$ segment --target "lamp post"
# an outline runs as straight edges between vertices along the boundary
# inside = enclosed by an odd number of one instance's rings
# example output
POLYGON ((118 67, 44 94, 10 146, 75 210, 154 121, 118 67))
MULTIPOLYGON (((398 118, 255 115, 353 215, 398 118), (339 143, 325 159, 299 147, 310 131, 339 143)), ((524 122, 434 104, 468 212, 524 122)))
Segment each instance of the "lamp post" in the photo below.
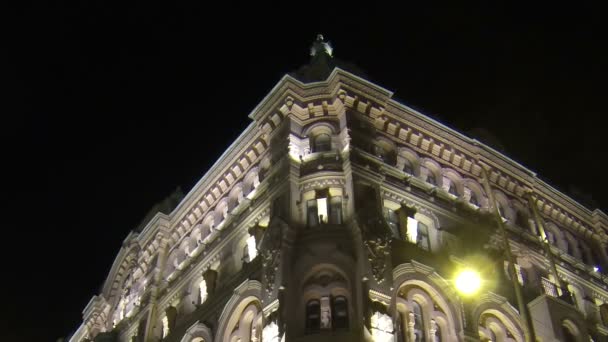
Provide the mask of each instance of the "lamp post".
POLYGON ((524 338, 526 342, 534 342, 533 325, 529 318, 527 307, 523 297, 521 285, 518 280, 516 272, 515 265, 508 236, 500 213, 494 197, 487 172, 484 166, 480 164, 482 173, 484 186, 490 202, 490 206, 496 219, 503 242, 503 246, 508 265, 508 270, 513 286, 520 315, 524 324, 524 338))

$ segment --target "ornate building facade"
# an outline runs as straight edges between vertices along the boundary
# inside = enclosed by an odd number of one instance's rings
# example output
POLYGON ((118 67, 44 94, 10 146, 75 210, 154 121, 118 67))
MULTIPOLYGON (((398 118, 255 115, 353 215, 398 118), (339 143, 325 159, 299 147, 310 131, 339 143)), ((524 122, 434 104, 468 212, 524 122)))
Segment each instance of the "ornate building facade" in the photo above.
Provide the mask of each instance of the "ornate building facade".
POLYGON ((156 213, 144 226, 128 235, 99 294, 93 297, 83 312, 83 322, 69 341, 171 342, 346 341, 608 341, 608 280, 602 271, 608 269, 608 217, 599 210, 590 211, 537 178, 534 173, 484 144, 469 138, 393 100, 391 92, 360 77, 360 73, 332 58, 332 49, 320 36, 312 47, 310 64, 283 78, 250 114, 251 124, 184 198, 170 210, 156 213), (469 296, 459 292, 453 278, 463 269, 476 269, 483 279, 478 291, 469 296))

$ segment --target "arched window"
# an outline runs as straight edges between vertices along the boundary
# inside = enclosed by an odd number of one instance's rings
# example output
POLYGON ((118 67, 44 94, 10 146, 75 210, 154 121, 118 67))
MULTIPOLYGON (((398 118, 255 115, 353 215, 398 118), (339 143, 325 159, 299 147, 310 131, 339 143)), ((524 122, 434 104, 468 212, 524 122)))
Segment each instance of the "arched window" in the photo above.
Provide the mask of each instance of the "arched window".
POLYGON ((504 221, 506 220, 505 211, 502 204, 501 203, 497 203, 497 207, 499 214, 503 220, 504 221))
POLYGON ((208 295, 207 288, 206 280, 202 279, 199 284, 199 304, 203 304, 207 298, 208 295))
POLYGON ((262 337, 262 331, 263 313, 261 308, 261 304, 257 299, 253 299, 249 298, 242 301, 235 307, 231 311, 228 320, 221 323, 220 330, 224 332, 221 341, 234 342, 249 342, 260 341, 262 337), (221 328, 225 323, 225 329, 221 328))
POLYGON ((475 192, 471 191, 470 195, 470 199, 469 202, 474 205, 478 207, 480 207, 480 203, 477 194, 475 192))
POLYGON ((516 213, 515 224, 516 225, 522 228, 527 229, 528 229, 528 219, 526 215, 522 212, 519 209, 516 213))
POLYGON ((556 239, 555 240, 555 235, 552 230, 547 229, 545 231, 546 238, 548 243, 555 245, 556 239))
POLYGON ((483 338, 482 341, 487 342, 496 342, 497 340, 495 333, 491 330, 487 330, 487 334, 488 336, 483 338))
POLYGON ((564 342, 577 342, 576 334, 572 331, 572 328, 568 326, 569 325, 565 323, 567 322, 563 322, 561 328, 564 342))
POLYGON ((320 328, 320 301, 316 299, 313 299, 307 302, 306 309, 306 333, 314 333, 319 332, 320 328))
POLYGON ((413 327, 412 327, 415 339, 415 342, 420 342, 425 341, 425 335, 424 322, 422 310, 420 304, 414 301, 412 304, 412 310, 411 314, 413 315, 413 327))
POLYGON ((323 152, 330 151, 331 149, 331 136, 326 133, 322 133, 315 136, 314 135, 312 147, 312 152, 323 152))
POLYGON ((435 175, 433 171, 429 169, 428 170, 426 180, 426 182, 432 185, 437 185, 437 180, 435 175))
POLYGON ((448 192, 449 193, 455 196, 458 196, 457 187, 456 189, 456 184, 452 181, 451 180, 449 185, 448 192))
POLYGON ((435 323, 436 327, 435 334, 435 338, 433 342, 439 342, 443 341, 442 336, 442 331, 440 326, 435 323))
POLYGON ((414 167, 412 163, 409 159, 405 158, 404 157, 404 162, 403 171, 406 173, 413 175, 414 173, 414 167))
POLYGON ((388 151, 382 146, 378 145, 374 145, 373 148, 373 152, 376 156, 385 161, 387 161, 386 160, 388 156, 388 151))
POLYGON ((336 296, 333 301, 333 315, 332 313, 333 321, 333 327, 336 329, 347 329, 349 325, 348 318, 348 305, 346 297, 342 296, 336 296))

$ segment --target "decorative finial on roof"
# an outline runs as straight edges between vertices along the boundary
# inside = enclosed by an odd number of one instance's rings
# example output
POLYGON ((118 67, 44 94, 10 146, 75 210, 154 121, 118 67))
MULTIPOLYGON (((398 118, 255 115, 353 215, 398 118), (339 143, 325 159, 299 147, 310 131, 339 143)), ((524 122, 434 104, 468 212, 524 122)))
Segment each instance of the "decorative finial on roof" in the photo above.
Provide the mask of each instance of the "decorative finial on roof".
POLYGON ((310 54, 312 57, 316 57, 319 53, 324 53, 328 55, 329 57, 333 57, 333 49, 330 44, 329 42, 324 41, 324 38, 322 34, 318 34, 316 40, 312 45, 311 47, 310 54))

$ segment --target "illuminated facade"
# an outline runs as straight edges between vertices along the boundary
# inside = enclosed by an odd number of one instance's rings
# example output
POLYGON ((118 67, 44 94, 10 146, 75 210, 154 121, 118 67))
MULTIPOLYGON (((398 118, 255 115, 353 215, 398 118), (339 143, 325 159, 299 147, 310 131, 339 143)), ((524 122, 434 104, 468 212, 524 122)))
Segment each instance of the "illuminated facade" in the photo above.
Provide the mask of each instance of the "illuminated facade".
POLYGON ((607 341, 608 331, 608 283, 601 271, 608 270, 608 217, 599 210, 588 210, 537 178, 535 174, 503 155, 393 100, 392 93, 340 67, 322 36, 312 45, 310 65, 282 78, 250 115, 252 123, 184 198, 167 214, 159 213, 126 238, 103 287, 83 311, 83 322, 69 341, 173 342, 344 341, 523 341, 531 335, 542 341, 607 341), (479 290, 468 297, 458 291, 454 279, 459 269, 474 269, 483 277, 479 290), (500 225, 509 237, 513 264, 509 264, 500 225), (527 305, 528 321, 519 316, 518 297, 527 305))

